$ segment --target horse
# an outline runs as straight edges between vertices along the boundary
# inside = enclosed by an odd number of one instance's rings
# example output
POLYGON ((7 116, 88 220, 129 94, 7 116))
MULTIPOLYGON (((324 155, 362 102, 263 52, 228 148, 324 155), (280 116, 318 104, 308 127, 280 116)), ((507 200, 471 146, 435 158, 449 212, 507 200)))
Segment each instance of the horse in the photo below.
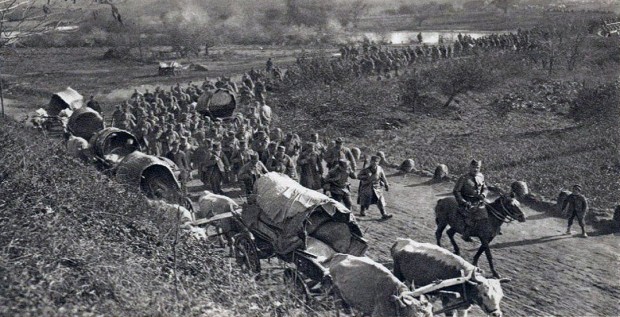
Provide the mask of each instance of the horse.
MULTIPOLYGON (((483 251, 486 256, 491 270, 495 278, 499 278, 499 274, 495 270, 489 245, 498 233, 502 224, 516 220, 519 222, 525 222, 525 214, 521 211, 519 202, 515 197, 515 193, 507 195, 502 195, 493 202, 489 204, 485 202, 486 208, 488 215, 487 219, 480 219, 471 230, 471 236, 480 238, 481 245, 474 257, 473 264, 476 266, 483 251)), ((454 249, 454 253, 459 255, 460 250, 453 237, 457 232, 461 234, 464 230, 465 224, 464 216, 458 211, 459 207, 455 197, 449 197, 438 200, 435 210, 437 228, 435 234, 438 246, 441 246, 441 237, 446 226, 451 225, 447 232, 454 249)))

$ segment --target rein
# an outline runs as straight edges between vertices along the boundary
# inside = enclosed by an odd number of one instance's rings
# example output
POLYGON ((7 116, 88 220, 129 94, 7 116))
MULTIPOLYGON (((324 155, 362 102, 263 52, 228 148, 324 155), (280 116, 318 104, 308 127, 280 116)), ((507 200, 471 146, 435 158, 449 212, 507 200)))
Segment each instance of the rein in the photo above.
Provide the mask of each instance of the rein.
POLYGON ((502 198, 500 198, 500 204, 502 208, 502 211, 499 211, 491 206, 492 205, 485 202, 486 203, 484 203, 487 207, 491 214, 497 219, 504 223, 510 223, 516 219, 515 215, 509 210, 505 206, 502 198))

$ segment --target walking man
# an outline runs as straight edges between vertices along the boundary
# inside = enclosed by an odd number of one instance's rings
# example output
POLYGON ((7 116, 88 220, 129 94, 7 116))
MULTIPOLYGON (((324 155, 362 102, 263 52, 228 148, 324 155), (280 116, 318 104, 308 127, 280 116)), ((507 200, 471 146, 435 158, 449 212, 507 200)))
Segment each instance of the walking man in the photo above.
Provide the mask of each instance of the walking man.
POLYGON ((567 229, 566 234, 569 235, 571 234, 571 227, 573 223, 574 218, 576 217, 581 228, 583 237, 587 238, 588 236, 585 230, 584 218, 588 210, 588 203, 586 197, 581 193, 583 188, 579 185, 573 185, 573 191, 564 201, 562 207, 563 214, 567 214, 569 216, 567 229))
POLYGON ((337 201, 342 202, 348 209, 352 210, 352 203, 351 199, 349 178, 356 178, 354 171, 350 168, 348 159, 339 159, 337 165, 329 171, 324 181, 325 185, 324 189, 328 190, 331 194, 332 198, 337 201))
POLYGON ((372 156, 368 167, 363 169, 358 176, 360 183, 358 202, 361 205, 360 216, 365 216, 365 211, 368 210, 370 205, 376 204, 382 215, 382 219, 388 219, 393 216, 390 214, 386 213, 385 208, 386 204, 383 192, 384 187, 385 191, 389 191, 389 185, 384 172, 381 166, 379 166, 380 157, 376 156, 372 156))

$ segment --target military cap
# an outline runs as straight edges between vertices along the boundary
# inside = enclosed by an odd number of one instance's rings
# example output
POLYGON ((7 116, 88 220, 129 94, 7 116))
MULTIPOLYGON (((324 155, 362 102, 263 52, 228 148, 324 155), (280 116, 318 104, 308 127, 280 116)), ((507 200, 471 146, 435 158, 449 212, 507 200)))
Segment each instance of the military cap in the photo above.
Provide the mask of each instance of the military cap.
POLYGON ((578 184, 576 184, 573 186, 573 190, 580 190, 580 191, 582 190, 582 186, 578 184))
POLYGON ((338 143, 343 143, 344 142, 343 138, 339 137, 337 138, 336 138, 335 142, 338 143))
POLYGON ((480 167, 481 165, 481 161, 479 160, 475 160, 475 159, 471 161, 470 165, 473 166, 480 167))
POLYGON ((371 156, 371 161, 380 161, 381 159, 382 158, 376 155, 372 155, 374 156, 371 156))
POLYGON ((283 146, 279 146, 278 145, 277 150, 281 152, 284 151, 285 151, 285 147, 283 146))

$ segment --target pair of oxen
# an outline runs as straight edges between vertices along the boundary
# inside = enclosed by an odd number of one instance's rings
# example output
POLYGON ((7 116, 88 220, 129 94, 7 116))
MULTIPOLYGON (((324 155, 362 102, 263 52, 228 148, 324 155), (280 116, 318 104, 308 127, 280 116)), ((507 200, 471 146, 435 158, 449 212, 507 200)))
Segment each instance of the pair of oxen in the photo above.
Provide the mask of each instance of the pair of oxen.
POLYGON ((355 308, 365 315, 376 316, 402 316, 421 317, 432 316, 443 312, 447 315, 458 313, 459 316, 466 316, 469 308, 473 305, 477 305, 487 314, 494 317, 503 316, 499 305, 504 295, 500 284, 508 281, 507 279, 485 278, 477 267, 445 249, 429 243, 422 243, 409 239, 398 239, 391 248, 394 268, 393 273, 383 265, 368 258, 342 254, 337 254, 326 264, 329 269, 330 276, 335 292, 343 301, 344 309, 355 308), (441 310, 433 312, 433 306, 431 301, 442 300, 441 310))

